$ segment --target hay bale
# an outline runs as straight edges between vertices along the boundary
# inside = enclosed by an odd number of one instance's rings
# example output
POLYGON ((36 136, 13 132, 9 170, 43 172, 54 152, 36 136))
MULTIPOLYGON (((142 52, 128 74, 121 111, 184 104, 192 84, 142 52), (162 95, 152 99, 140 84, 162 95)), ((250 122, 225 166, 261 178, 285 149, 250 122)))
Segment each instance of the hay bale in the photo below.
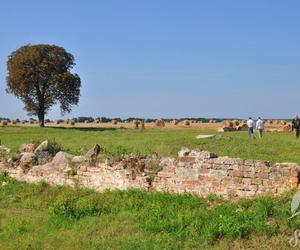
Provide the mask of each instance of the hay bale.
POLYGON ((119 124, 118 123, 118 121, 116 120, 112 120, 112 124, 115 125, 119 124))
POLYGON ((70 122, 69 122, 71 126, 74 126, 75 125, 75 121, 74 120, 70 120, 70 122))
POLYGON ((165 127, 165 123, 163 119, 159 119, 155 121, 155 125, 159 127, 165 127))
POLYGON ((6 120, 2 120, 1 122, 1 126, 7 126, 8 124, 8 122, 6 120))
POLYGON ((96 124, 99 124, 101 122, 99 121, 101 120, 97 119, 95 120, 96 124))
POLYGON ((57 120, 53 123, 56 124, 57 124, 57 125, 61 123, 59 122, 61 121, 57 120))
POLYGON ((230 132, 238 130, 237 129, 233 127, 221 127, 223 128, 219 128, 218 131, 219 132, 230 132))
POLYGON ((286 121, 282 120, 281 123, 281 125, 286 125, 288 123, 286 121))
POLYGON ((222 127, 225 128, 223 127, 233 128, 234 127, 234 123, 233 122, 228 120, 224 120, 222 123, 222 127))
POLYGON ((240 123, 241 122, 237 120, 233 120, 232 122, 234 126, 238 126, 240 123))
POLYGON ((134 120, 133 123, 136 129, 137 127, 138 129, 140 122, 139 120, 134 120))
POLYGON ((291 132, 292 131, 292 127, 291 124, 286 124, 285 126, 284 124, 283 131, 287 132, 291 132))
POLYGON ((190 121, 189 120, 185 120, 184 123, 185 126, 190 126, 190 121))
POLYGON ((16 120, 12 120, 11 123, 12 124, 14 125, 18 123, 17 122, 16 120))
POLYGON ((177 125, 178 124, 178 120, 174 119, 172 122, 173 125, 177 125))
POLYGON ((236 130, 240 131, 244 131, 248 129, 246 128, 248 128, 246 123, 240 123, 236 128, 236 130))

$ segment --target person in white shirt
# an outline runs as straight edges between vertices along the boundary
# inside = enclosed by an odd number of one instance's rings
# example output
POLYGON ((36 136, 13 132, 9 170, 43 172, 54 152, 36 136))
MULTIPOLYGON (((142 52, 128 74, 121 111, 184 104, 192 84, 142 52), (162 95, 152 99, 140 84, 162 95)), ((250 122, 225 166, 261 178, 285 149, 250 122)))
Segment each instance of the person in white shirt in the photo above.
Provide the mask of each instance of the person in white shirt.
POLYGON ((250 116, 247 122, 248 129, 248 133, 249 139, 253 138, 253 130, 254 122, 250 116))
POLYGON ((263 121, 259 116, 258 119, 256 123, 256 128, 258 132, 259 137, 260 139, 262 138, 262 134, 264 129, 264 123, 263 121))

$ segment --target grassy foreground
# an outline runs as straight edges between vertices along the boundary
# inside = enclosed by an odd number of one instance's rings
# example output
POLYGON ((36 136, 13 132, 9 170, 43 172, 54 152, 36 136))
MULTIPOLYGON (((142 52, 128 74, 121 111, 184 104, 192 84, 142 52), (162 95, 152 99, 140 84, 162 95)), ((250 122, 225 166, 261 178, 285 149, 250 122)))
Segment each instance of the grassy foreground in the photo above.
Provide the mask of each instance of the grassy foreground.
POLYGON ((4 127, 0 129, 0 139, 3 144, 17 151, 22 143, 28 143, 34 141, 40 141, 46 139, 55 139, 66 150, 75 154, 80 154, 80 148, 88 149, 97 143, 105 148, 106 153, 113 155, 117 155, 129 153, 134 153, 142 155, 149 155, 154 153, 158 153, 163 156, 176 156, 180 148, 184 146, 191 148, 198 148, 214 152, 221 156, 227 155, 233 157, 238 157, 246 159, 250 159, 271 160, 275 162, 296 162, 300 164, 300 140, 296 140, 291 133, 265 133, 262 140, 257 139, 252 141, 248 141, 247 132, 240 132, 218 133, 214 131, 206 131, 194 129, 180 129, 176 130, 156 129, 135 130, 133 129, 107 129, 103 130, 87 129, 38 128, 18 127, 4 127), (200 134, 216 134, 217 136, 211 139, 196 139, 195 137, 200 134))
POLYGON ((251 200, 243 199, 237 202, 225 201, 212 196, 205 199, 186 194, 181 195, 133 190, 125 191, 108 191, 104 193, 98 193, 85 189, 73 189, 59 186, 51 187, 42 182, 35 184, 27 184, 18 182, 1 173, 0 178, 0 249, 239 249, 243 248, 262 249, 286 249, 294 229, 300 227, 300 217, 289 221, 291 193, 275 198, 267 196, 251 200))

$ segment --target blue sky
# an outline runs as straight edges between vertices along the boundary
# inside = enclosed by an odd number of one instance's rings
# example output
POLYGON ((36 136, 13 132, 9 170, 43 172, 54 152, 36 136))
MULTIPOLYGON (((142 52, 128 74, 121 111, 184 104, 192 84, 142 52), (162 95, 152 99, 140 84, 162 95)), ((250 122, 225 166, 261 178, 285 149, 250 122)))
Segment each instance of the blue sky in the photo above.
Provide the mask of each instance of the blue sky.
MULTIPOLYGON (((290 117, 300 113, 300 1, 252 0, 218 0, 185 0, 135 0, 80 1, 62 0, 41 1, 3 0, 0 5, 0 117, 27 118, 21 102, 13 96, 5 93, 6 61, 8 55, 22 45, 44 43, 60 45, 75 56, 76 64, 74 71, 81 75, 82 85, 80 102, 67 117, 85 116, 132 117, 239 117, 258 116, 274 118, 281 117, 290 117)), ((61 117, 58 107, 54 107, 47 117, 54 119, 61 117)))

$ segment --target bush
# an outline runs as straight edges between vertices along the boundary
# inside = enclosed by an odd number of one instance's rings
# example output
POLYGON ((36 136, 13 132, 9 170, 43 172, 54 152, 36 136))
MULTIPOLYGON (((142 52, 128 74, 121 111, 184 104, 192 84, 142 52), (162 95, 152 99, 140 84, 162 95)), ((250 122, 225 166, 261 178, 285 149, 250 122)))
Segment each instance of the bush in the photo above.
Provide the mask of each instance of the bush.
POLYGON ((59 151, 62 151, 62 147, 53 139, 49 139, 51 140, 48 140, 48 145, 46 150, 51 156, 55 156, 59 151))

